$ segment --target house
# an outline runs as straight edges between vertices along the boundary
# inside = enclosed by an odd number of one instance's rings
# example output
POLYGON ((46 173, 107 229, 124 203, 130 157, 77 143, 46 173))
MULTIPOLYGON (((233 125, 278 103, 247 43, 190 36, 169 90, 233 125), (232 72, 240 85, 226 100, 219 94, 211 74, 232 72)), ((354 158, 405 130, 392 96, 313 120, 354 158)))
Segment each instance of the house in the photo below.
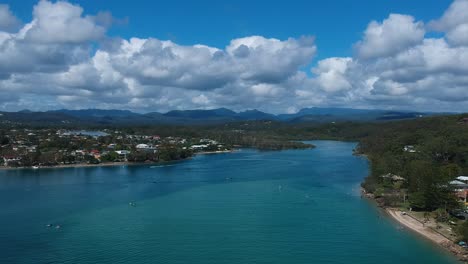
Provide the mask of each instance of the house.
POLYGON ((468 185, 467 180, 468 182, 468 177, 466 176, 460 176, 456 178, 458 179, 456 180, 454 180, 449 183, 452 187, 453 188, 456 195, 459 199, 461 201, 465 203, 466 204, 467 203, 468 189, 468 185))
POLYGON ((127 150, 116 150, 115 153, 117 153, 119 155, 119 159, 126 161, 127 161, 127 154, 128 156, 131 152, 127 150))
POLYGON ((140 149, 145 150, 146 149, 150 149, 150 146, 147 144, 138 144, 137 146, 136 144, 136 149, 140 149))
POLYGON ((219 143, 218 142, 214 140, 208 139, 200 139, 200 143, 206 143, 215 145, 219 143))
POLYGON ((116 150, 115 152, 119 155, 129 155, 131 152, 128 150, 116 150))
POLYGON ((75 150, 75 151, 71 154, 76 156, 77 155, 83 156, 87 154, 87 151, 85 150, 75 150))
POLYGON ((468 183, 468 176, 458 176, 457 179, 459 181, 461 181, 465 183, 468 183))
POLYGON ((204 149, 208 147, 208 145, 201 144, 199 145, 192 145, 190 148, 194 150, 200 150, 204 149))
POLYGON ((11 162, 12 163, 15 163, 20 161, 21 159, 20 157, 14 156, 3 156, 4 164, 4 166, 9 166, 11 162))
POLYGON ((100 159, 101 155, 99 150, 94 149, 90 151, 89 154, 95 158, 96 159, 100 159))
POLYGON ((37 148, 37 146, 28 146, 30 147, 26 147, 26 150, 31 153, 34 152, 36 152, 37 148))
POLYGON ((400 176, 394 174, 388 173, 389 174, 385 174, 381 176, 381 178, 388 179, 389 179, 395 182, 402 181, 406 181, 406 179, 400 176))
POLYGON ((412 153, 416 153, 417 152, 414 146, 412 145, 407 145, 405 146, 404 146, 403 150, 406 152, 412 153))

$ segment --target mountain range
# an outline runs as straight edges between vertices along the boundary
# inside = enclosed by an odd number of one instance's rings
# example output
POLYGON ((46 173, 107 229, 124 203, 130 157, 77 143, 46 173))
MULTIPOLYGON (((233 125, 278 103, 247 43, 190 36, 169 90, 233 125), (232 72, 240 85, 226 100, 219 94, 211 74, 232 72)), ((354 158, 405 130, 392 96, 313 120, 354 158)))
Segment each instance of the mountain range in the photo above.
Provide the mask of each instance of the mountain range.
POLYGON ((40 112, 36 112, 25 110, 14 112, 0 112, 0 122, 51 124, 130 124, 211 124, 240 121, 267 120, 295 123, 306 122, 316 122, 320 123, 329 122, 352 121, 378 121, 408 119, 434 115, 437 113, 428 113, 408 111, 400 111, 378 110, 343 108, 323 108, 314 107, 310 108, 305 108, 294 114, 282 114, 276 115, 267 113, 257 110, 249 110, 241 112, 236 112, 226 108, 222 108, 207 110, 173 110, 166 113, 153 112, 147 113, 137 113, 127 110, 109 110, 95 109, 69 110, 65 109, 40 112))

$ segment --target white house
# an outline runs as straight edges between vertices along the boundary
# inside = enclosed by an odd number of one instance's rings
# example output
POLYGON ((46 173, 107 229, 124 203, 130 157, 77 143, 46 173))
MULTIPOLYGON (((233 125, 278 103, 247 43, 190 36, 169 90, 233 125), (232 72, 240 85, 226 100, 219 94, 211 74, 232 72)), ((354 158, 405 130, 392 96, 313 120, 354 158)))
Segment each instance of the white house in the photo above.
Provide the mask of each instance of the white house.
POLYGON ((148 149, 151 147, 147 144, 139 144, 135 146, 137 147, 135 148, 140 149, 148 149))
POLYGON ((129 155, 130 153, 130 151, 128 150, 116 150, 115 152, 119 155, 129 155))
POLYGON ((16 162, 21 160, 21 158, 20 157, 10 156, 4 156, 3 158, 4 162, 4 166, 8 166, 10 162, 16 162))
POLYGON ((462 181, 466 183, 468 182, 468 176, 459 176, 458 175, 457 180, 462 181))
POLYGON ((201 144, 199 145, 193 145, 189 148, 196 150, 204 149, 208 147, 208 145, 201 144))
POLYGON ((414 146, 412 145, 407 145, 405 146, 404 146, 403 150, 406 152, 412 153, 416 153, 417 152, 414 146))

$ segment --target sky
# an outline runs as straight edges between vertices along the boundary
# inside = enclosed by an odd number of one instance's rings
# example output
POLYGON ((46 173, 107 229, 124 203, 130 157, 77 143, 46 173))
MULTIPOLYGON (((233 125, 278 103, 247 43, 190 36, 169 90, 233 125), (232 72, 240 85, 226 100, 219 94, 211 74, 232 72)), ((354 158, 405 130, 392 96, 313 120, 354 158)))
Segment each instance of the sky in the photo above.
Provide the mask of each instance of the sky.
POLYGON ((126 109, 139 112, 164 111, 176 109, 207 109, 225 107, 235 110, 257 109, 272 113, 293 113, 304 107, 338 107, 432 111, 468 112, 468 0, 407 1, 403 0, 253 1, 161 1, 106 1, 84 0, 66 1, 0 0, 0 111, 98 108, 103 109, 126 109))

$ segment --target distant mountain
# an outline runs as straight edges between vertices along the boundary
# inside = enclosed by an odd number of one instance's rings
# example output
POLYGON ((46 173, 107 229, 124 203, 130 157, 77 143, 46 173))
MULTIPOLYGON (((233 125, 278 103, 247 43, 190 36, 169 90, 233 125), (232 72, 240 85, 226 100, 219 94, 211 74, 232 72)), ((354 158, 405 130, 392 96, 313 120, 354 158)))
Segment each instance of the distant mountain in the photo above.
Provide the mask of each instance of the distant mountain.
POLYGON ((29 124, 46 125, 59 124, 63 124, 80 123, 81 121, 80 119, 69 115, 57 112, 53 113, 45 112, 19 111, 21 112, 0 112, 0 123, 5 122, 12 123, 29 124))
POLYGON ((140 116, 140 114, 135 113, 128 110, 112 110, 92 109, 74 110, 60 109, 62 110, 47 111, 52 113, 56 112, 57 113, 61 113, 65 114, 79 118, 92 118, 113 117, 121 117, 140 116))
POLYGON ((235 112, 226 108, 222 108, 206 110, 175 110, 164 113, 153 112, 144 114, 137 113, 126 110, 107 110, 97 109, 69 110, 65 109, 43 112, 33 112, 28 110, 24 110, 17 112, 0 112, 0 122, 11 122, 29 124, 79 124, 116 125, 133 125, 184 124, 195 125, 258 120, 269 120, 295 123, 310 122, 322 123, 327 122, 354 121, 384 121, 423 117, 423 116, 438 115, 434 113, 424 113, 408 111, 396 111, 342 108, 322 108, 314 107, 312 108, 305 108, 294 114, 285 114, 275 115, 256 110, 248 110, 241 112, 235 112))
POLYGON ((434 113, 423 113, 408 111, 393 111, 373 109, 363 109, 341 108, 319 108, 315 107, 313 108, 305 108, 294 114, 283 114, 278 116, 279 120, 294 122, 328 122, 351 121, 362 121, 395 120, 422 117, 432 115, 434 113))
POLYGON ((278 117, 272 114, 269 114, 255 109, 253 110, 248 110, 241 112, 240 112, 235 116, 242 120, 278 120, 278 117))
POLYGON ((237 113, 231 110, 224 108, 217 108, 219 109, 205 110, 176 110, 170 111, 165 114, 162 115, 170 117, 187 118, 197 119, 218 118, 225 118, 234 117, 238 114, 237 113))

